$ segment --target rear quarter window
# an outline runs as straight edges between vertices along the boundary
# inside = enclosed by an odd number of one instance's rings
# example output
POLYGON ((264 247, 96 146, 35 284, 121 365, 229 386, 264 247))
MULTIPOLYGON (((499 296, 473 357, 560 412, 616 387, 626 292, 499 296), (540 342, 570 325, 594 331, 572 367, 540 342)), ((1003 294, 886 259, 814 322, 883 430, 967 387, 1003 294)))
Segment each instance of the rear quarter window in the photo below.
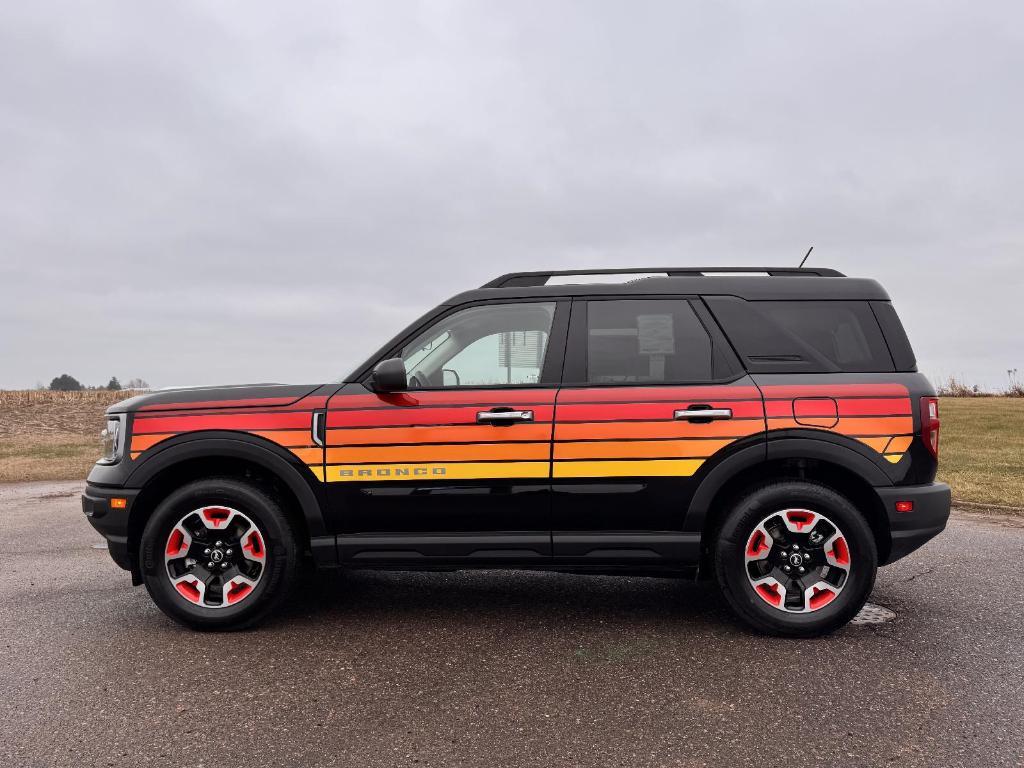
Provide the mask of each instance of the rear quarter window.
POLYGON ((882 329, 897 371, 913 372, 917 370, 916 358, 902 323, 899 318, 893 305, 887 301, 872 301, 871 306, 882 329))
POLYGON ((895 370, 892 358, 872 308, 867 301, 747 301, 732 297, 708 297, 707 304, 751 372, 773 373, 790 372, 890 372, 895 370))

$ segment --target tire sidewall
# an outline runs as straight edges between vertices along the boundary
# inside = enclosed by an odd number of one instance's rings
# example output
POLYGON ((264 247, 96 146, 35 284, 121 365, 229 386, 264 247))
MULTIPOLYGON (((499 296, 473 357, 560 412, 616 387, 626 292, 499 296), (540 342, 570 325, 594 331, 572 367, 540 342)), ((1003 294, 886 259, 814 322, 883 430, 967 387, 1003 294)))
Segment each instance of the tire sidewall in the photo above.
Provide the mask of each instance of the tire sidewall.
POLYGON ((731 605, 739 615, 760 630, 777 634, 798 635, 825 634, 847 623, 863 606, 873 587, 877 566, 877 549, 872 531, 864 518, 846 498, 827 487, 811 483, 794 481, 774 484, 759 489, 742 499, 727 516, 717 538, 715 549, 715 568, 719 583, 731 605), (747 576, 744 555, 746 544, 756 525, 773 513, 793 508, 806 509, 825 515, 840 529, 849 546, 851 567, 846 582, 836 598, 827 605, 811 613, 787 613, 771 606, 756 594, 747 576))
POLYGON ((145 585, 154 602, 175 621, 199 629, 229 629, 238 628, 256 622, 275 606, 294 577, 297 557, 295 535, 279 506, 261 490, 247 483, 231 479, 208 479, 193 482, 174 491, 158 505, 146 523, 140 543, 139 560, 145 585), (219 608, 203 608, 188 601, 177 592, 167 575, 163 552, 172 529, 187 513, 205 506, 226 506, 244 513, 259 529, 264 539, 267 556, 262 576, 254 590, 236 605, 219 608))

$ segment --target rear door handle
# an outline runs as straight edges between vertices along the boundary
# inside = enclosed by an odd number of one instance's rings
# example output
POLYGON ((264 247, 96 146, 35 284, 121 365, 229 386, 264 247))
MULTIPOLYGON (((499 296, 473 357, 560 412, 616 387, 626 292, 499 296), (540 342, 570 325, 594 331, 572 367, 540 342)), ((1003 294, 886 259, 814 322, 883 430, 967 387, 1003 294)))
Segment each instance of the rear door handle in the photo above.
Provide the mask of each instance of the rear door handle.
POLYGON ((493 410, 489 411, 482 411, 477 413, 477 423, 488 423, 496 425, 523 422, 531 422, 534 418, 534 412, 531 410, 493 410))
POLYGON ((700 423, 715 420, 722 420, 731 419, 733 415, 732 410, 728 408, 712 408, 709 406, 691 406, 689 409, 674 410, 674 419, 679 420, 687 420, 700 423))

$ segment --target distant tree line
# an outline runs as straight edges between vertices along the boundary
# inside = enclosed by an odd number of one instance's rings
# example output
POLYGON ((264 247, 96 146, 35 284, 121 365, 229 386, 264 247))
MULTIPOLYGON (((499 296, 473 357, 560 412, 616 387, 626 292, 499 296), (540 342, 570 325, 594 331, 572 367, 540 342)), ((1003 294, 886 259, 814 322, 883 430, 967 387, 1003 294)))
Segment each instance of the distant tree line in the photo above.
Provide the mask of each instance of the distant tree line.
POLYGON ((48 388, 52 391, 82 391, 87 389, 94 390, 104 389, 114 391, 125 389, 150 389, 149 384, 141 378, 134 378, 128 381, 126 386, 122 386, 117 376, 112 376, 106 386, 85 386, 74 377, 65 373, 52 379, 48 388))

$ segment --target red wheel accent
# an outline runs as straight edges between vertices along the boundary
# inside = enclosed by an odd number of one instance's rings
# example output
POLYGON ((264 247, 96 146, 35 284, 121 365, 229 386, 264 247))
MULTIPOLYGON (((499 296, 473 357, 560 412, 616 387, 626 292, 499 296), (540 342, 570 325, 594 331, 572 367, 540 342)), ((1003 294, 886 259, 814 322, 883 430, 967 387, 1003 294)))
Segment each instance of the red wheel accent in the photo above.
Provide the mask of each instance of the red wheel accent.
POLYGON ((205 519, 215 527, 219 527, 226 524, 231 514, 231 510, 223 508, 213 507, 209 507, 202 510, 202 514, 205 519))
POLYGON ((836 593, 829 589, 823 589, 815 587, 808 601, 808 606, 811 611, 816 610, 828 604, 836 597, 836 593))
POLYGON ((220 505, 196 508, 185 514, 170 531, 164 553, 164 565, 167 577, 176 591, 186 600, 205 609, 219 609, 238 604, 253 595, 264 574, 269 556, 264 535, 244 512, 220 505), (210 557, 188 556, 195 547, 210 557))
POLYGON ((178 592, 190 601, 197 604, 200 602, 201 596, 200 590, 197 588, 193 582, 180 581, 175 585, 178 592))
POLYGON ((264 553, 264 549, 262 539, 257 531, 253 530, 247 538, 243 550, 247 551, 253 558, 259 559, 264 553))
POLYGON ((747 557, 757 558, 764 552, 770 550, 770 545, 767 544, 765 535, 760 529, 755 530, 748 543, 747 552, 747 557))
POLYGON ((838 536, 833 543, 832 551, 827 554, 835 559, 838 564, 842 566, 848 566, 850 562, 849 548, 844 538, 838 536))
POLYGON ((175 557, 180 554, 185 547, 185 538, 184 534, 180 529, 176 528, 172 532, 167 544, 166 553, 167 557, 175 557))
POLYGON ((815 517, 814 513, 798 510, 791 510, 786 512, 787 519, 796 526, 798 531, 802 531, 803 527, 814 521, 815 517))
POLYGON ((232 584, 226 593, 226 602, 229 604, 233 604, 247 595, 252 590, 252 586, 249 584, 240 582, 232 584))
POLYGON ((848 541, 838 527, 823 514, 812 510, 794 507, 771 513, 757 524, 751 532, 744 549, 743 566, 748 582, 758 597, 777 610, 789 613, 809 613, 823 608, 839 597, 850 575, 852 557, 848 541))
POLYGON ((778 584, 760 584, 755 587, 755 591, 767 602, 776 607, 780 605, 782 601, 782 596, 779 591, 778 584))

